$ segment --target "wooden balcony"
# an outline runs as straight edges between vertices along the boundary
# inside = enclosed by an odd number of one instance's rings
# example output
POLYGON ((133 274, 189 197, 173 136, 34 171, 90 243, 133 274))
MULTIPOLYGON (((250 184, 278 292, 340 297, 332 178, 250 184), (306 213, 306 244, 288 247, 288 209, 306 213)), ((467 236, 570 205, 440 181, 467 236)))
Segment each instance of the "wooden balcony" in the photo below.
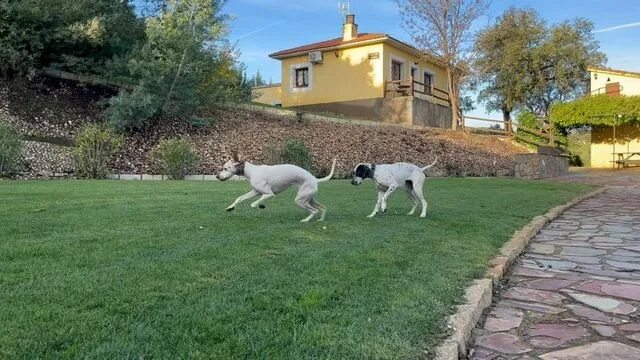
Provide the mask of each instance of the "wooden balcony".
POLYGON ((385 97, 391 97, 410 96, 420 98, 435 103, 443 105, 450 106, 450 101, 448 92, 431 85, 429 86, 412 78, 402 80, 394 80, 386 81, 385 86, 385 97))

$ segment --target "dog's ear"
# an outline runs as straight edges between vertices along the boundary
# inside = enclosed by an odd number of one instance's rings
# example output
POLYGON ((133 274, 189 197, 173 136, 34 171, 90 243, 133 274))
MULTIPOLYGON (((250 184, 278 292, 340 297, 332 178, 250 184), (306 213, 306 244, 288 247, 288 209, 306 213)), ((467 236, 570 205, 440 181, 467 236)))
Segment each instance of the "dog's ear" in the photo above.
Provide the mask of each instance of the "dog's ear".
POLYGON ((237 150, 233 150, 232 152, 231 150, 231 156, 233 161, 235 162, 239 162, 238 152, 237 150))

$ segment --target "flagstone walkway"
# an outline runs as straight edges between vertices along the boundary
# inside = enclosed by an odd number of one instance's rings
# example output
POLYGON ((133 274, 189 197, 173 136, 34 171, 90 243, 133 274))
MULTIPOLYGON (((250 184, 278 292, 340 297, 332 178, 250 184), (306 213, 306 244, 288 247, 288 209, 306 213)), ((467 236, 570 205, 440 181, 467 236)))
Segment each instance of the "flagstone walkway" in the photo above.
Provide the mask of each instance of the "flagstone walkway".
POLYGON ((510 269, 482 327, 474 330, 475 343, 470 354, 471 359, 517 359, 574 360, 581 359, 632 360, 640 357, 640 190, 638 177, 625 184, 617 184, 594 198, 583 201, 543 228, 520 259, 510 269))

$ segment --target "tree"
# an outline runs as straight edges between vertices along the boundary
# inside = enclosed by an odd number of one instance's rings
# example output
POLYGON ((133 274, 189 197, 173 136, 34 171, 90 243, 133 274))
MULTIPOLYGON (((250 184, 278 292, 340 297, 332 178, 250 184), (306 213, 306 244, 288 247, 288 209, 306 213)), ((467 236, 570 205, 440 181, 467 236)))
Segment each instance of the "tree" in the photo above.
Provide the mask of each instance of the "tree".
POLYGON ((125 56, 144 39, 144 23, 136 17, 128 1, 116 0, 13 0, 0 2, 0 76, 32 74, 44 66, 55 66, 59 68, 76 72, 97 73, 103 71, 107 62, 115 57, 125 56))
POLYGON ((544 44, 534 49, 534 83, 525 103, 526 108, 537 115, 546 118, 553 103, 566 101, 582 97, 586 93, 590 79, 587 67, 592 66, 602 66, 606 61, 606 55, 599 51, 599 43, 593 35, 593 25, 591 21, 584 19, 576 19, 553 26, 549 29, 544 44))
POLYGON ((474 48, 477 57, 474 62, 478 81, 480 85, 479 100, 487 105, 487 109, 503 111, 504 120, 510 120, 512 110, 526 110, 542 118, 546 118, 553 103, 569 100, 582 96, 585 92, 589 79, 587 66, 603 64, 607 59, 598 49, 599 45, 593 36, 591 23, 583 18, 549 27, 534 10, 510 8, 494 24, 478 34, 474 48))
POLYGON ((256 73, 253 77, 249 79, 249 83, 253 86, 262 86, 267 85, 266 81, 264 79, 261 74, 259 68, 256 73))
POLYGON ((418 46, 424 51, 427 57, 435 56, 445 65, 448 81, 448 91, 452 113, 452 127, 456 129, 461 118, 459 104, 461 83, 466 75, 462 70, 468 62, 470 55, 470 29, 474 21, 484 13, 488 7, 488 0, 396 0, 401 12, 405 28, 418 46))
POLYGON ((479 32, 476 38, 474 49, 477 56, 474 60, 474 65, 477 81, 481 84, 478 99, 485 104, 489 111, 502 111, 504 121, 511 121, 511 112, 526 102, 527 96, 533 86, 534 67, 532 49, 538 47, 544 42, 545 28, 544 21, 532 10, 522 10, 511 7, 499 18, 495 24, 479 32))
POLYGON ((137 84, 133 91, 124 91, 110 100, 110 105, 106 113, 107 118, 122 128, 134 128, 142 126, 147 118, 158 115, 186 118, 194 115, 197 110, 203 106, 245 97, 251 88, 244 78, 241 66, 237 61, 238 55, 226 40, 228 29, 228 17, 220 13, 224 2, 220 0, 165 0, 160 13, 148 20, 146 30, 147 42, 132 55, 127 65, 128 76, 137 84), (142 112, 134 107, 139 103, 145 107, 142 112), (122 113, 135 115, 125 118, 121 117, 122 113), (145 99, 144 104, 133 99, 145 99), (122 111, 121 105, 127 107, 126 111, 122 111))

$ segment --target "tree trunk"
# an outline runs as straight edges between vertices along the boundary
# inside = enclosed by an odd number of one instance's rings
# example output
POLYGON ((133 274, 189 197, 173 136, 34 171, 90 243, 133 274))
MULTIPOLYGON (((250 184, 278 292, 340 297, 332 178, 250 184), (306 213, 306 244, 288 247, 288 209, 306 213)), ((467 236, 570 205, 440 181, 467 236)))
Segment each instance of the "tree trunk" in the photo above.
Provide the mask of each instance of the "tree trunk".
POLYGON ((454 82, 455 80, 453 72, 450 65, 447 65, 446 69, 448 81, 448 91, 449 101, 451 109, 452 115, 452 129, 457 130, 458 125, 459 121, 458 110, 458 100, 454 82))
POLYGON ((503 118, 505 129, 505 133, 509 136, 513 135, 512 134, 511 113, 511 111, 509 110, 504 109, 502 110, 503 114, 503 118))

